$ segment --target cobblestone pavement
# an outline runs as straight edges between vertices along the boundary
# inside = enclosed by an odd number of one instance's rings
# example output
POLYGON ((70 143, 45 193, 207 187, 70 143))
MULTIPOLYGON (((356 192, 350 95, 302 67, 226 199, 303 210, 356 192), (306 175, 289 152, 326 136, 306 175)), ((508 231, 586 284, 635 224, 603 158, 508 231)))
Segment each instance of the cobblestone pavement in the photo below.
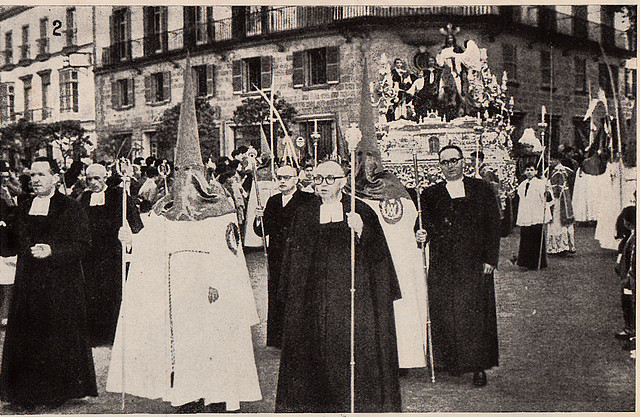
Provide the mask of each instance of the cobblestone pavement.
MULTIPOLYGON (((500 346, 500 366, 487 372, 489 385, 482 388, 472 387, 470 374, 457 377, 437 373, 435 385, 430 382, 429 373, 423 369, 412 370, 401 380, 403 408, 407 412, 468 412, 635 411, 635 361, 629 357, 628 346, 614 339, 613 335, 622 325, 618 282, 613 270, 615 252, 601 250, 593 239, 594 228, 581 227, 576 229, 578 252, 575 257, 567 258, 550 257, 548 269, 523 272, 509 263, 509 258, 518 251, 518 231, 502 241, 500 264, 495 278, 500 346)), ((255 353, 264 400, 253 403, 243 403, 241 411, 246 413, 273 412, 279 356, 279 351, 264 347, 265 337, 266 286, 264 256, 262 251, 250 251, 247 255, 255 295, 262 323, 254 328, 255 353)), ((56 410, 39 409, 36 413, 76 414, 93 413, 121 413, 120 395, 104 392, 110 356, 110 348, 97 348, 94 352, 100 397, 71 401, 56 410)), ((172 413, 176 409, 160 401, 139 398, 127 395, 125 413, 172 413)), ((5 406, 0 409, 0 415, 15 413, 5 406)))

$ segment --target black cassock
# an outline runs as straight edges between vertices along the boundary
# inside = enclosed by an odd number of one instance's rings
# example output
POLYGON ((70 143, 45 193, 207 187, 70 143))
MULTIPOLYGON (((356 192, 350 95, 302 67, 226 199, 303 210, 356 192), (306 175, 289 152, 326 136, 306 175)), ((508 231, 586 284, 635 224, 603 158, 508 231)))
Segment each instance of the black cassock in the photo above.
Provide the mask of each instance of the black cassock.
MULTIPOLYGON (((85 290, 87 301, 87 322, 90 345, 95 346, 112 344, 114 339, 121 301, 122 285, 122 247, 118 237, 118 231, 122 224, 122 190, 117 187, 108 187, 105 191, 105 205, 90 206, 91 191, 87 191, 81 195, 80 201, 89 218, 91 237, 91 248, 83 262, 85 278, 85 290)), ((133 233, 138 233, 143 227, 138 210, 132 200, 127 198, 127 221, 133 233)))
POLYGON ((88 221, 85 213, 77 201, 56 192, 51 198, 48 216, 33 216, 28 214, 32 199, 25 200, 19 205, 16 220, 10 236, 16 246, 18 257, 13 297, 10 307, 0 375, 0 398, 4 401, 29 406, 40 404, 55 404, 70 399, 97 395, 97 391, 93 359, 86 335, 86 312, 81 262, 90 245, 90 237, 88 221), (44 259, 36 259, 31 254, 30 248, 37 243, 49 244, 52 251, 51 256, 44 259))
POLYGON ((443 368, 454 374, 484 370, 498 365, 498 343, 494 284, 492 275, 483 275, 483 263, 497 266, 500 240, 500 219, 496 199, 491 186, 481 180, 464 177, 465 197, 452 199, 443 182, 425 189, 421 199, 425 227, 430 240, 430 259, 428 279, 428 291, 434 350, 434 363, 437 368, 443 368))
MULTIPOLYGON (((268 259, 268 301, 267 324, 267 334, 266 345, 280 348, 282 336, 282 322, 284 311, 284 305, 277 295, 281 266, 287 237, 289 233, 289 226, 296 211, 300 205, 313 198, 313 194, 297 190, 286 205, 282 207, 282 193, 270 197, 266 204, 263 216, 263 221, 265 234, 270 237, 267 251, 268 259)), ((253 229, 259 237, 263 234, 257 218, 253 229)))
MULTIPOLYGON (((351 285, 350 252, 350 230, 346 221, 346 213, 350 211, 349 197, 344 196, 342 202, 345 215, 343 222, 319 224, 320 200, 316 198, 301 206, 294 217, 281 272, 280 298, 286 298, 283 341, 276 400, 275 412, 350 412, 350 289, 351 285)), ((356 244, 355 341, 355 412, 400 412, 401 408, 393 301, 400 298, 399 285, 384 235, 375 213, 363 202, 356 200, 356 211, 363 219, 364 229, 356 244)))

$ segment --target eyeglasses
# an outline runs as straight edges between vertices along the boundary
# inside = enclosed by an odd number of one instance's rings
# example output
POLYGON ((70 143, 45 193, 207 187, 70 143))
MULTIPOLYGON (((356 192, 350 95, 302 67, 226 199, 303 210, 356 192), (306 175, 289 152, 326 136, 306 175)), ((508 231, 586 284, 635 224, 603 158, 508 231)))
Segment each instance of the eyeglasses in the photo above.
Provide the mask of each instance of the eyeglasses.
POLYGON ((289 175, 276 175, 276 179, 279 181, 287 181, 294 177, 295 176, 289 175))
POLYGON ((315 184, 320 185, 324 182, 328 185, 333 185, 338 178, 344 178, 344 176, 335 176, 331 175, 324 177, 320 175, 313 176, 313 180, 315 184))
POLYGON ((453 159, 444 160, 440 161, 440 164, 446 166, 452 166, 454 165, 463 159, 464 158, 451 158, 453 159))

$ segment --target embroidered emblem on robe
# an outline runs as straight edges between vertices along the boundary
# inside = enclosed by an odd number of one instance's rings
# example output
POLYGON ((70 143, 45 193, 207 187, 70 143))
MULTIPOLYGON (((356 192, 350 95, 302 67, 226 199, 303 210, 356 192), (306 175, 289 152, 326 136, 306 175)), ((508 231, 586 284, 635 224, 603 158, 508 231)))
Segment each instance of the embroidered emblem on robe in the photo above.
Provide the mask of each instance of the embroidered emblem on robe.
POLYGON ((382 201, 380 201, 379 206, 380 211, 385 222, 389 224, 395 224, 400 221, 403 215, 403 205, 400 199, 393 198, 382 201))

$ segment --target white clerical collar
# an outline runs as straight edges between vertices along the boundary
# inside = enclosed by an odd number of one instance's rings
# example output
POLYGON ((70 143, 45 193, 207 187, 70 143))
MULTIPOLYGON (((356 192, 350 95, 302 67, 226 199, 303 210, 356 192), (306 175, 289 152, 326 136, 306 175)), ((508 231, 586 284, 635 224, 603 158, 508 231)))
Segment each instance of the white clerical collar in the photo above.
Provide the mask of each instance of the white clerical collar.
POLYGON ((446 187, 449 194, 452 199, 461 198, 466 196, 464 187, 463 178, 458 179, 460 180, 448 181, 446 183, 446 187))
POLYGON ((286 196, 283 192, 282 197, 282 207, 285 207, 292 198, 294 194, 295 193, 291 193, 287 195, 286 196))
POLYGON ((31 207, 28 215, 39 216, 47 216, 49 211, 50 201, 51 198, 55 192, 55 188, 49 195, 43 196, 37 196, 33 199, 31 207))
POLYGON ((90 198, 89 206, 101 206, 105 205, 105 190, 103 189, 102 191, 98 192, 92 192, 90 198))
POLYGON ((338 200, 338 201, 327 203, 322 203, 320 207, 320 224, 323 224, 335 222, 341 222, 344 220, 344 216, 342 202, 338 200))

